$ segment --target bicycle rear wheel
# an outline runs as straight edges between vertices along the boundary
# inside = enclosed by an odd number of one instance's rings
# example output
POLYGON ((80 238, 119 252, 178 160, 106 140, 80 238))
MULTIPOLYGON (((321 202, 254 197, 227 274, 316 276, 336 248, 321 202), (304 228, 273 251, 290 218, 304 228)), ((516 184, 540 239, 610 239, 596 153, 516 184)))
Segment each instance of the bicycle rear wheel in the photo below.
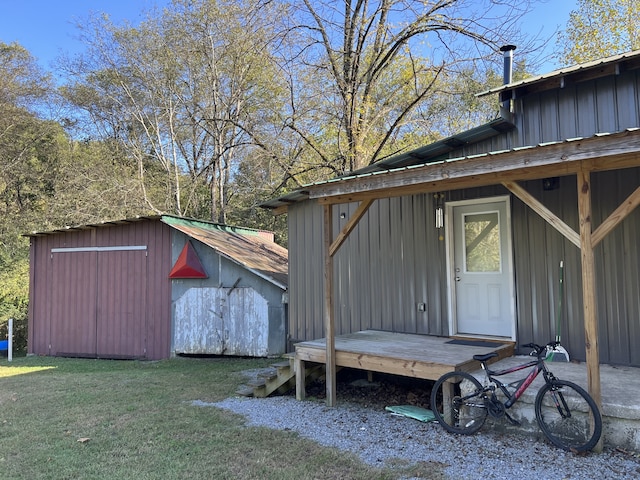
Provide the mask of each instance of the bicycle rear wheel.
POLYGON ((431 408, 436 418, 442 427, 450 433, 463 434, 472 434, 478 431, 483 425, 486 419, 488 412, 482 385, 476 378, 466 372, 449 372, 438 379, 433 387, 431 395, 431 408))
POLYGON ((551 383, 544 385, 538 392, 535 402, 535 412, 538 424, 544 434, 554 445, 567 451, 582 452, 590 450, 597 444, 602 432, 602 420, 601 415, 594 401, 585 390, 572 382, 561 380, 555 380, 551 383))

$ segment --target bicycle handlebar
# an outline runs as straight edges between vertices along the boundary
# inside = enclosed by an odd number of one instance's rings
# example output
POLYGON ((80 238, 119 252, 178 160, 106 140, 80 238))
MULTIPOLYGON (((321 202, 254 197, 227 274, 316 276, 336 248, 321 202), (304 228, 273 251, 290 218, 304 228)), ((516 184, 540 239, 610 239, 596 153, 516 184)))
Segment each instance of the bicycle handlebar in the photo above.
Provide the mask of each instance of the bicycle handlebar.
POLYGON ((557 341, 552 341, 543 346, 533 343, 523 344, 522 346, 526 348, 531 348, 534 350, 530 353, 533 354, 535 351, 535 355, 540 358, 546 353, 547 347, 555 348, 557 346, 561 343, 557 341))

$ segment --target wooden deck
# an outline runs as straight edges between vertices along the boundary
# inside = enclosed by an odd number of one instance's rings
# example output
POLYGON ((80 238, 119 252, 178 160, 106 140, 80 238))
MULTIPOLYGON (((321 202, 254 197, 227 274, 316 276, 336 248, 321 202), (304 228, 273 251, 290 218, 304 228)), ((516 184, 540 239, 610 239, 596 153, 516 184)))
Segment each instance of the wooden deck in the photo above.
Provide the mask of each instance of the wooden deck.
MULTIPOLYGON (((499 356, 492 360, 496 361, 513 355, 514 346, 512 342, 496 342, 494 346, 475 346, 446 343, 454 339, 447 337, 440 337, 369 330, 335 337, 336 363, 337 367, 345 367, 431 380, 436 380, 443 374, 453 370, 466 371, 473 371, 480 368, 480 364, 471 358, 476 354, 483 354, 495 351, 499 356)), ((296 398, 305 399, 306 362, 321 364, 326 363, 326 352, 325 339, 296 343, 295 348, 296 398)), ((494 343, 482 340, 481 343, 494 343)))

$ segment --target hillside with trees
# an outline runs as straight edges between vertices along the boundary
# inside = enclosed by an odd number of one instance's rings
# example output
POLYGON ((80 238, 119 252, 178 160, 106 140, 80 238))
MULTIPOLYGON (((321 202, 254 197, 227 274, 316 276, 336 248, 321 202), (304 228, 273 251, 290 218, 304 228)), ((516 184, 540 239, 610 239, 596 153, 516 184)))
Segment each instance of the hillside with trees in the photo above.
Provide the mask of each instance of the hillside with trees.
POLYGON ((447 0, 416 2, 409 0, 366 0, 352 1, 174 0, 166 8, 147 11, 145 20, 136 25, 113 23, 107 16, 95 15, 77 25, 85 51, 74 58, 60 58, 55 72, 43 71, 28 51, 16 44, 0 44, 0 328, 11 316, 25 324, 28 301, 28 241, 24 233, 141 215, 165 213, 275 231, 280 242, 286 245, 286 219, 262 211, 260 203, 311 182, 342 174, 493 119, 499 108, 491 98, 478 99, 473 94, 501 83, 500 45, 517 43, 521 69, 535 70, 535 65, 525 63, 540 44, 519 32, 519 18, 529 10, 531 1, 447 0))

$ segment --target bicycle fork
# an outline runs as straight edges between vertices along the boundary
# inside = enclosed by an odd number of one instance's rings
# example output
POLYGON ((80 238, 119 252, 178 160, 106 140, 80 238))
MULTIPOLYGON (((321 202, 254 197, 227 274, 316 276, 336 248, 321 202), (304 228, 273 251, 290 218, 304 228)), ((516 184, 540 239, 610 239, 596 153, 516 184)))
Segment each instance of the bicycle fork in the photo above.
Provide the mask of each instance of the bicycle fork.
POLYGON ((572 417, 570 409, 567 403, 561 390, 561 386, 555 384, 556 379, 553 373, 544 368, 543 371, 543 375, 546 383, 550 385, 551 387, 549 391, 554 404, 558 412, 563 419, 570 418, 572 417))
POLYGON ((563 419, 571 418, 571 412, 562 392, 558 389, 562 388, 553 386, 550 391, 556 408, 563 419))

